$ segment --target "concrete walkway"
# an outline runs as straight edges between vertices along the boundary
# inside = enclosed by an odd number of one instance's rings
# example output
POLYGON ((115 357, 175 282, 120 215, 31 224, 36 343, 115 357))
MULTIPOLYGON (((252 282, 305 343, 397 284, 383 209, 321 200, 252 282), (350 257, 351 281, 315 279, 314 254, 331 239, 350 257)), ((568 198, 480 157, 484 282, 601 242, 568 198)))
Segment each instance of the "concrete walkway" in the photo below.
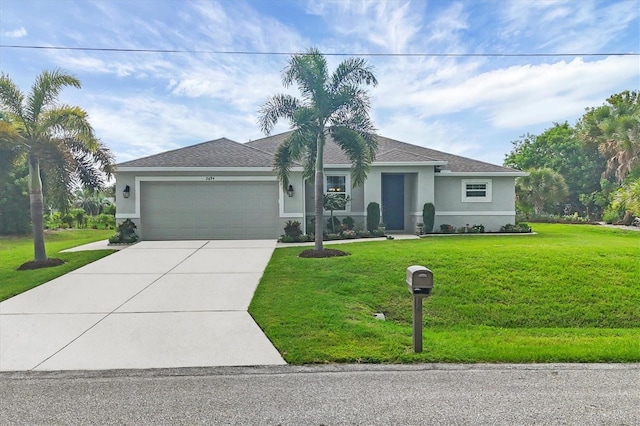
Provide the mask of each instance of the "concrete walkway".
POLYGON ((35 370, 87 370, 216 366, 279 365, 286 363, 248 313, 247 309, 258 283, 276 245, 275 241, 256 240, 252 241, 204 241, 142 242, 92 263, 29 291, 0 303, 0 371, 35 370))

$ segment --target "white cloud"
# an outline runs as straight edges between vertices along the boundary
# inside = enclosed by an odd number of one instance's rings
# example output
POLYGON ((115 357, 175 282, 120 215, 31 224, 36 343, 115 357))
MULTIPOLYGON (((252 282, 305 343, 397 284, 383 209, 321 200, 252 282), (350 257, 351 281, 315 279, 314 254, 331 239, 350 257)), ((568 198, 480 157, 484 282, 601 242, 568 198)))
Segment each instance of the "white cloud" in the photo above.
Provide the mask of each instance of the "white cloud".
POLYGON ((323 17, 328 26, 335 32, 342 36, 347 36, 351 38, 350 43, 353 43, 353 38, 370 43, 386 52, 406 52, 416 35, 421 29, 421 17, 410 2, 388 1, 345 1, 336 0, 323 2, 311 1, 307 3, 307 12, 323 17))
POLYGON ((9 38, 20 38, 25 37, 28 35, 27 30, 23 27, 21 27, 14 30, 8 31, 6 31, 2 33, 3 36, 9 38))
POLYGON ((568 63, 563 61, 551 64, 523 65, 493 70, 472 76, 461 82, 452 83, 448 81, 431 85, 412 92, 401 92, 394 98, 386 98, 387 106, 391 108, 404 106, 413 108, 426 116, 432 116, 474 109, 485 113, 492 124, 499 128, 523 127, 544 122, 558 121, 578 115, 596 99, 603 99, 619 87, 620 82, 637 80, 639 74, 637 57, 609 57, 598 61, 586 62, 578 58, 568 63))
POLYGON ((609 45, 627 30, 630 23, 637 19, 640 13, 637 1, 626 1, 597 3, 593 0, 572 1, 568 0, 556 1, 514 1, 506 3, 500 10, 503 26, 499 32, 504 40, 509 43, 515 40, 522 45, 516 47, 521 49, 524 43, 530 42, 534 50, 549 49, 554 52, 577 53, 594 53, 609 45))
POLYGON ((440 120, 427 121, 423 120, 416 116, 412 116, 409 112, 400 112, 386 117, 375 117, 379 129, 378 133, 383 136, 425 147, 454 154, 463 155, 473 149, 478 148, 478 146, 469 135, 464 128, 459 125, 440 120))

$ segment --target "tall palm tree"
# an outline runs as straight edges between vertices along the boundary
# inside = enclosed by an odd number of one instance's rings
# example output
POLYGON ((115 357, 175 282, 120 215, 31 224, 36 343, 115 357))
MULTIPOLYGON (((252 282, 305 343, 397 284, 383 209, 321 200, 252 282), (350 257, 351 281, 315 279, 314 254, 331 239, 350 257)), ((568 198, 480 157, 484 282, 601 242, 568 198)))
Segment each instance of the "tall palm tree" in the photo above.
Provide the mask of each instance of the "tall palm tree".
POLYGON ((51 195, 61 206, 68 207, 73 188, 79 185, 89 188, 101 189, 113 171, 113 158, 109 150, 97 139, 89 122, 87 113, 77 106, 59 105, 58 98, 62 89, 68 86, 80 88, 81 84, 78 79, 61 71, 43 71, 36 79, 29 93, 25 96, 11 79, 4 73, 0 75, 0 110, 8 116, 17 130, 19 137, 14 139, 17 149, 21 150, 29 167, 29 184, 31 219, 33 228, 34 250, 34 261, 43 262, 47 260, 44 241, 42 175, 46 180, 51 195))
POLYGON ((315 209, 315 250, 323 250, 323 150, 328 136, 348 155, 352 165, 351 174, 354 187, 363 184, 377 149, 375 129, 369 117, 370 99, 363 85, 378 85, 371 66, 362 59, 353 58, 342 61, 330 76, 325 57, 316 49, 311 48, 305 53, 292 55, 282 74, 283 85, 287 88, 295 84, 301 95, 301 100, 285 93, 270 97, 260 109, 259 123, 263 132, 268 135, 280 119, 288 120, 293 130, 289 137, 278 147, 274 156, 274 170, 284 187, 288 186, 290 169, 294 163, 302 161, 305 179, 314 179, 315 209))
POLYGON ((545 205, 552 203, 559 203, 565 200, 568 195, 568 188, 563 176, 549 168, 541 168, 528 170, 528 176, 518 177, 516 183, 516 192, 518 197, 521 202, 533 206, 536 214, 542 214, 545 210, 545 205))

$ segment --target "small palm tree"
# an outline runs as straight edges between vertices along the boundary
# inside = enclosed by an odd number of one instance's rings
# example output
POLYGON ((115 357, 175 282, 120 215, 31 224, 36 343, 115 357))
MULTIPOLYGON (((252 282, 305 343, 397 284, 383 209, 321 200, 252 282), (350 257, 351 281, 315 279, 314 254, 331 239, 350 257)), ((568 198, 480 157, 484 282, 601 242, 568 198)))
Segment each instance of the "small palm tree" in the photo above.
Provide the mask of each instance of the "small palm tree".
POLYGON ((279 146, 274 156, 274 169, 283 186, 288 187, 290 169, 295 162, 302 162, 306 180, 315 179, 315 250, 323 250, 323 207, 324 195, 323 150, 328 136, 348 155, 352 165, 351 173, 354 186, 363 184, 377 148, 375 129, 369 117, 370 102, 368 94, 361 85, 377 85, 377 81, 370 66, 362 59, 352 58, 341 62, 333 73, 329 74, 325 57, 315 49, 309 49, 306 53, 293 55, 282 74, 283 84, 287 88, 294 84, 299 88, 302 100, 286 94, 276 95, 268 99, 260 110, 259 123, 263 132, 268 135, 280 119, 288 120, 293 130, 289 137, 279 146))
POLYGON ((568 195, 568 188, 564 179, 560 174, 548 168, 542 168, 528 170, 529 176, 519 177, 516 182, 516 192, 519 199, 522 203, 533 206, 536 214, 540 214, 544 213, 545 205, 552 203, 559 203, 565 200, 568 195))
POLYGON ((42 174, 47 182, 50 196, 57 204, 66 209, 69 205, 73 189, 79 185, 88 188, 101 189, 113 171, 113 158, 109 150, 97 139, 89 122, 87 112, 76 106, 58 105, 58 98, 62 89, 68 86, 81 88, 80 81, 74 77, 61 71, 43 71, 36 80, 26 97, 6 74, 0 74, 0 110, 9 118, 15 131, 11 133, 3 126, 0 131, 11 136, 12 141, 16 148, 22 152, 29 167, 29 179, 30 205, 34 244, 34 261, 44 263, 47 259, 44 245, 42 174))

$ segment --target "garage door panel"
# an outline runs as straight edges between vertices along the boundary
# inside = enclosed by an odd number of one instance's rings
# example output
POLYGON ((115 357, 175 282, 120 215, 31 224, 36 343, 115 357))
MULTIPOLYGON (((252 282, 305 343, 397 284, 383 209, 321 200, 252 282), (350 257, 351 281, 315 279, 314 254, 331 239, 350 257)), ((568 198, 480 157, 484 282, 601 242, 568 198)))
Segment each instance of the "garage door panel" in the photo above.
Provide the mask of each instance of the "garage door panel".
POLYGON ((280 232, 278 222, 278 186, 275 182, 141 182, 142 237, 147 240, 174 239, 236 239, 259 238, 269 239, 276 238, 280 232))

